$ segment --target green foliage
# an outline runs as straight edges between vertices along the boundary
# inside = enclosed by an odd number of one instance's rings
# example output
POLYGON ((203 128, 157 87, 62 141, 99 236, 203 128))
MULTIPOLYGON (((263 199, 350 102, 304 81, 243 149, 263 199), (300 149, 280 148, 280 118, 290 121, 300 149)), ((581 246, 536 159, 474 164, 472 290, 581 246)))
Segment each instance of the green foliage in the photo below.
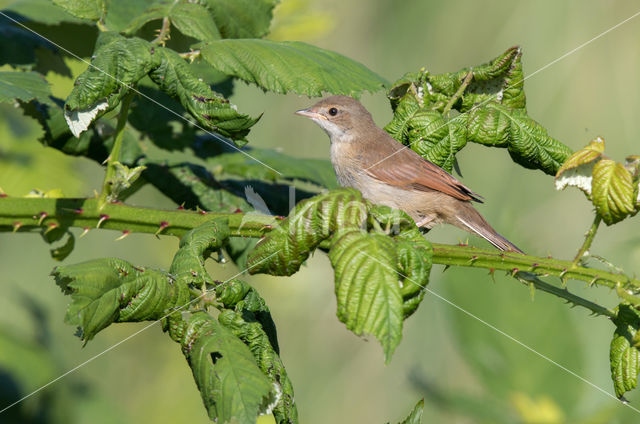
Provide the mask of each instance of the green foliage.
POLYGON ((360 64, 337 53, 326 50, 301 42, 292 42, 249 39, 235 39, 209 42, 199 46, 203 58, 213 67, 224 73, 257 85, 265 90, 281 93, 293 92, 310 96, 320 96, 325 92, 355 96, 359 96, 363 91, 377 92, 388 83, 384 79, 360 64))
MULTIPOLYGON (((65 102, 52 96, 46 77, 72 75, 62 53, 22 28, 3 22, 0 31, 6 41, 0 48, 1 64, 8 65, 0 74, 0 102, 19 104, 27 117, 37 119, 44 131, 41 142, 72 156, 84 156, 100 163, 110 157, 101 200, 111 194, 107 201, 59 199, 48 211, 20 209, 24 204, 3 198, 0 230, 38 230, 47 243, 56 243, 51 255, 60 261, 72 252, 76 240, 68 228, 81 225, 160 234, 184 235, 168 272, 138 267, 122 259, 107 258, 56 267, 52 273, 63 292, 71 297, 65 321, 79 327, 81 339, 86 342, 112 323, 159 319, 171 338, 180 344, 212 421, 254 423, 258 414, 272 414, 278 423, 298 423, 293 387, 281 360, 275 324, 266 303, 254 288, 234 278, 221 283, 208 273, 204 262, 212 255, 223 263, 223 250, 244 271, 288 276, 296 272, 317 248, 327 252, 334 270, 337 316, 355 335, 372 334, 380 341, 387 363, 400 342, 404 320, 415 312, 425 295, 435 251, 406 213, 371 204, 353 189, 340 189, 327 160, 292 158, 280 152, 256 148, 240 150, 257 119, 241 113, 228 101, 235 79, 252 83, 265 91, 320 96, 326 93, 357 96, 390 86, 386 80, 364 66, 337 53, 300 42, 265 40, 277 0, 31 0, 10 2, 6 9, 22 21, 40 22, 45 35, 67 36, 61 44, 91 60, 91 66, 77 77, 65 102), (117 204, 146 183, 152 185, 179 206, 225 215, 202 223, 200 214, 149 209, 143 213, 109 217, 95 208, 131 208, 117 204), (256 220, 257 213, 286 215, 288 219, 272 216, 256 220), (299 202, 290 212, 292 187, 299 202), (90 218, 80 206, 96 205, 90 218), (133 99, 131 111, 132 89, 143 96, 133 99), (170 214, 181 222, 163 220, 170 214)), ((623 165, 604 156, 604 142, 596 140, 575 155, 527 114, 521 51, 516 46, 488 63, 434 76, 424 69, 402 76, 387 92, 394 114, 386 130, 399 141, 451 173, 457 154, 470 142, 507 149, 514 162, 555 175, 557 186, 576 185, 588 195, 601 219, 611 225, 640 210, 639 183, 640 158, 631 155, 623 165)), ((636 387, 639 369, 637 330, 640 320, 636 308, 623 303, 615 313, 550 284, 547 291, 612 318, 617 327, 611 346, 611 370, 617 396, 636 387)), ((510 364, 510 349, 499 340, 481 340, 465 326, 456 324, 464 349, 487 387, 499 392, 507 380, 517 385, 525 379, 544 380, 545 371, 510 364), (491 352, 501 359, 500 367, 482 355, 491 352)), ((557 265, 553 259, 495 254, 483 266, 518 262, 511 272, 518 277, 524 267, 537 279, 537 267, 557 265)), ((622 274, 606 273, 622 298, 635 305, 639 282, 622 274)), ((510 300, 487 306, 499 319, 505 308, 522 307, 510 300)), ((420 401, 403 423, 420 423, 424 403, 420 401)), ((559 333, 550 338, 566 341, 566 351, 575 356, 573 338, 559 333)), ((581 255, 561 274, 582 271, 581 255)), ((464 250, 464 266, 472 265, 479 257, 464 250)), ((580 251, 586 253, 595 234, 595 228, 580 251)), ((553 394, 573 400, 573 389, 553 394)))
POLYGON ((39 101, 48 102, 48 97, 50 94, 49 87, 45 79, 37 73, 33 72, 13 72, 8 71, 4 72, 0 72, 0 102, 9 102, 15 99, 25 102, 28 102, 34 99, 38 99, 39 101))
POLYGON ((248 258, 248 267, 251 273, 267 273, 273 275, 289 276, 298 271, 300 267, 321 242, 328 238, 337 230, 354 229, 358 228, 366 222, 368 206, 358 191, 348 188, 340 189, 302 201, 292 210, 287 219, 281 222, 266 238, 261 240, 248 258))
POLYGON ((220 285, 215 290, 216 296, 226 310, 222 311, 218 318, 219 322, 228 328, 249 347, 261 370, 266 375, 280 388, 281 398, 272 411, 277 423, 298 423, 298 415, 294 397, 293 387, 280 358, 275 326, 265 302, 253 288, 240 280, 233 280, 220 285))
POLYGON ((175 277, 179 285, 195 285, 195 287, 206 287, 206 284, 213 284, 213 281, 205 269, 204 262, 212 252, 220 250, 229 236, 229 229, 227 223, 223 220, 219 219, 209 221, 195 228, 187 233, 181 238, 179 248, 173 259, 169 273, 175 277))
POLYGON ((290 275, 296 272, 313 251, 325 240, 330 242, 329 255, 335 274, 336 295, 338 306, 337 317, 357 335, 372 334, 381 342, 387 363, 402 338, 402 321, 414 312, 423 297, 431 266, 431 244, 426 241, 406 214, 379 206, 374 207, 362 198, 360 193, 352 189, 339 189, 303 201, 264 239, 259 242, 248 258, 248 268, 251 273, 261 272, 276 275, 290 275))
POLYGON ((424 399, 421 399, 415 406, 408 416, 402 421, 398 424, 420 424, 422 421, 422 416, 424 409, 424 399))
POLYGON ((615 321, 616 329, 611 342, 610 353, 610 358, 611 374, 616 395, 620 398, 628 391, 634 389, 637 385, 640 368, 640 358, 638 330, 640 326, 640 314, 636 308, 630 305, 621 304, 618 308, 618 315, 615 321))
POLYGON ((195 381, 201 393, 202 399, 211 419, 224 423, 230 422, 247 423, 255 422, 258 413, 270 413, 275 403, 279 401, 279 390, 259 368, 251 351, 232 331, 204 312, 195 312, 189 319, 180 322, 181 328, 171 330, 176 334, 181 334, 179 340, 184 354, 192 370, 195 381))
POLYGON ((567 186, 574 186, 582 190, 592 202, 598 214, 606 224, 611 225, 637 213, 640 208, 640 198, 638 194, 640 183, 638 169, 639 163, 636 156, 629 156, 625 164, 615 162, 604 155, 605 143, 601 137, 597 137, 582 149, 574 153, 557 172, 555 182, 556 187, 559 191, 567 186))
POLYGON ((77 17, 96 21, 101 18, 105 10, 105 4, 104 0, 53 0, 53 3, 63 8, 72 15, 77 17))
POLYGON ((170 275, 165 272, 137 267, 117 258, 102 258, 78 264, 56 267, 51 274, 56 278, 56 283, 64 293, 71 296, 72 302, 69 306, 65 319, 67 323, 78 326, 81 339, 88 342, 100 331, 114 322, 124 322, 150 320, 156 320, 162 318, 174 308, 184 305, 189 299, 189 292, 187 286, 179 283, 170 275))
POLYGON ((511 48, 491 62, 471 68, 466 68, 454 73, 432 75, 424 69, 416 73, 408 73, 392 85, 388 93, 394 112, 393 118, 385 128, 392 136, 402 143, 409 146, 423 157, 451 172, 457 153, 470 141, 489 146, 506 148, 514 161, 526 168, 539 169, 553 176, 571 153, 569 148, 549 136, 544 128, 528 116, 526 109, 520 48, 511 48), (461 113, 450 119, 449 114, 452 108, 461 113))

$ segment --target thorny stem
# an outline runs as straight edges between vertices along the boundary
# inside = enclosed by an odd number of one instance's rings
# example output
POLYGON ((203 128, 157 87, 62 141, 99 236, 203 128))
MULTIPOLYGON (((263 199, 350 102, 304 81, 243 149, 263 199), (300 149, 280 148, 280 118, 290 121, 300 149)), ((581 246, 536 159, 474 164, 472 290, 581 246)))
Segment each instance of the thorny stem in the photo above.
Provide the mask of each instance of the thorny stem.
POLYGON ((121 107, 119 112, 115 135, 113 146, 107 161, 107 166, 103 183, 102 190, 99 196, 98 205, 98 210, 103 209, 108 202, 112 191, 113 182, 116 172, 115 162, 119 160, 125 129, 128 117, 129 107, 134 95, 134 91, 131 91, 125 95, 121 103, 121 107))
POLYGON ((585 240, 575 257, 573 261, 574 266, 577 266, 581 259, 588 251, 592 243, 602 219, 600 215, 596 213, 595 218, 585 237, 585 240))
POLYGON ((164 17, 162 21, 162 25, 157 37, 151 41, 152 44, 163 45, 169 37, 170 25, 170 20, 168 17, 164 17))
MULTIPOLYGON (((259 238, 270 232, 278 224, 278 219, 267 215, 235 213, 209 213, 181 210, 170 211, 129 206, 119 203, 107 203, 102 209, 98 209, 98 199, 71 199, 21 198, 5 197, 0 199, 0 232, 14 232, 37 231, 54 226, 87 229, 99 228, 117 230, 127 234, 134 233, 143 233, 179 236, 209 220, 222 217, 227 218, 232 236, 259 238)), ((625 289, 640 289, 640 280, 618 273, 575 265, 571 261, 474 248, 469 246, 447 245, 433 243, 433 263, 437 264, 487 269, 491 271, 504 271, 514 275, 519 272, 526 272, 540 276, 551 276, 582 281, 615 289, 619 285, 625 289)))
POLYGON ((473 77, 473 72, 470 71, 466 76, 463 81, 461 85, 454 95, 453 95, 445 106, 442 113, 443 116, 446 116, 451 109, 455 103, 462 95, 470 83, 473 77))

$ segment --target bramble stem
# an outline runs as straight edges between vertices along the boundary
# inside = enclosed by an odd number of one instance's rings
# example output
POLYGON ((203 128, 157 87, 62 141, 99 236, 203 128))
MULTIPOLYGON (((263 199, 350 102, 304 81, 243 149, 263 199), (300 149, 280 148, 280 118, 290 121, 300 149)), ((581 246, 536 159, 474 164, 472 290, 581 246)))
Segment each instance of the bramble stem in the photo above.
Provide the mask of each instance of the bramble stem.
POLYGON ((578 265, 580 260, 588 251, 592 243, 597 231, 602 219, 599 214, 596 213, 596 216, 591 226, 585 236, 585 240, 580 249, 576 255, 573 261, 574 266, 578 265))
MULTIPOLYGON (((77 199, 21 198, 5 197, 0 199, 0 231, 5 232, 39 231, 44 228, 57 226, 89 229, 96 228, 117 230, 127 233, 146 233, 179 236, 211 219, 221 217, 227 218, 232 236, 259 238, 267 234, 280 221, 272 216, 255 214, 229 213, 206 213, 183 210, 172 211, 129 206, 119 203, 108 203, 100 210, 97 199, 77 199)), ((618 284, 623 288, 640 288, 640 280, 622 274, 575 265, 570 261, 560 260, 549 257, 539 257, 499 251, 479 249, 467 246, 447 245, 433 243, 433 263, 437 264, 479 268, 505 271, 515 275, 517 272, 524 271, 540 276, 552 275, 561 278, 578 280, 615 289, 618 284)))
POLYGON ((107 161, 107 166, 103 183, 102 190, 99 196, 98 205, 98 209, 102 210, 108 202, 116 199, 109 199, 112 192, 113 180, 115 176, 116 172, 115 162, 119 160, 122 143, 128 117, 129 107, 134 95, 134 91, 131 91, 125 95, 122 101, 117 123, 113 146, 107 161))
POLYGON ((152 44, 156 44, 163 45, 169 37, 170 25, 170 21, 168 17, 164 17, 162 21, 162 25, 157 37, 151 41, 152 44))
POLYGON ((466 76, 461 85, 445 106, 442 113, 443 116, 446 116, 451 109, 455 103, 462 95, 470 83, 473 77, 473 72, 470 71, 466 76))

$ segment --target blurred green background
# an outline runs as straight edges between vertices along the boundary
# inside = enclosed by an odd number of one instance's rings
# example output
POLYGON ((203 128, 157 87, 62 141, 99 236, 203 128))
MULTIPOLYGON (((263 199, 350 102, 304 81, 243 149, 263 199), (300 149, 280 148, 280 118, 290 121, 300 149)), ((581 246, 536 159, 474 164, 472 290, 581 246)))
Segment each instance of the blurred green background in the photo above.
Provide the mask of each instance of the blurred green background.
MULTIPOLYGON (((588 384, 505 337, 479 320, 498 328, 609 393, 613 393, 607 358, 613 325, 541 292, 534 294, 505 275, 488 276, 484 271, 434 268, 429 288, 470 313, 466 314, 429 293, 414 316, 406 321, 403 341, 389 365, 385 366, 378 342, 355 337, 336 319, 332 269, 324 254, 316 254, 294 278, 245 277, 267 300, 278 328, 282 356, 295 388, 302 423, 358 423, 399 421, 422 396, 426 399, 424 423, 640 423, 640 415, 588 384)), ((640 10, 640 3, 620 0, 457 1, 379 0, 323 1, 283 0, 276 14, 272 38, 305 40, 356 59, 391 81, 424 66, 437 74, 488 61, 513 45, 522 45, 525 75, 529 75, 640 10)), ((48 410, 50 417, 66 417, 67 422, 130 423, 209 422, 192 378, 178 347, 155 325, 0 416, 0 422, 49 422, 37 411, 48 410)), ((546 127, 551 135, 577 150, 598 134, 606 138, 608 155, 619 161, 629 154, 640 154, 640 88, 640 16, 526 80, 529 115, 546 127)), ((0 264, 4 281, 0 288, 0 394, 3 399, 30 392, 116 343, 148 324, 122 324, 110 326, 84 348, 63 320, 66 301, 48 273, 55 265, 39 235, 0 234, 0 264)), ((479 209, 499 231, 530 254, 573 258, 593 217, 590 205, 579 191, 555 192, 552 177, 514 165, 505 151, 469 144, 458 156, 464 183, 487 199, 479 209)), ((68 158, 37 143, 40 129, 17 109, 4 105, 0 111, 0 187, 10 195, 25 195, 29 190, 62 188, 66 196, 89 196, 101 186, 101 167, 87 160, 68 158)), ((297 157, 329 158, 327 136, 313 124, 292 114, 315 101, 304 97, 268 94, 239 82, 231 100, 249 115, 265 114, 248 138, 253 146, 276 148, 297 157)), ((177 246, 177 239, 136 234, 116 243, 117 233, 93 231, 78 241, 66 264, 107 256, 119 256, 137 264, 167 269, 177 246)), ((599 231, 593 250, 632 274, 640 272, 640 222, 637 217, 599 231)), ((361 99, 382 127, 392 114, 383 92, 361 99)), ((612 308, 616 303, 613 293, 571 282, 571 290, 612 308)), ((129 203, 175 207, 158 192, 144 188, 129 203)), ((467 234, 453 228, 437 228, 429 234, 433 241, 452 243, 467 239, 467 234)), ((238 272, 233 265, 209 264, 212 276, 222 280, 238 272)), ((627 396, 633 406, 640 406, 640 393, 632 392, 627 396)), ((56 89, 70 89, 69 80, 56 89)))

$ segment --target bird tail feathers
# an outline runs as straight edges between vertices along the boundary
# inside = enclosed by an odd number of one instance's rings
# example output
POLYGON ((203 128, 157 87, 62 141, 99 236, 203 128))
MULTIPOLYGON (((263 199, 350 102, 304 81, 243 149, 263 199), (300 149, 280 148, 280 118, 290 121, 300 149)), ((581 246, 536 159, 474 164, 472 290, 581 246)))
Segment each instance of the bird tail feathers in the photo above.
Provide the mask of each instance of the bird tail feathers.
POLYGON ((522 253, 524 252, 504 237, 495 231, 478 212, 473 209, 473 216, 457 217, 460 223, 459 227, 476 234, 483 238, 497 248, 503 251, 522 253))

